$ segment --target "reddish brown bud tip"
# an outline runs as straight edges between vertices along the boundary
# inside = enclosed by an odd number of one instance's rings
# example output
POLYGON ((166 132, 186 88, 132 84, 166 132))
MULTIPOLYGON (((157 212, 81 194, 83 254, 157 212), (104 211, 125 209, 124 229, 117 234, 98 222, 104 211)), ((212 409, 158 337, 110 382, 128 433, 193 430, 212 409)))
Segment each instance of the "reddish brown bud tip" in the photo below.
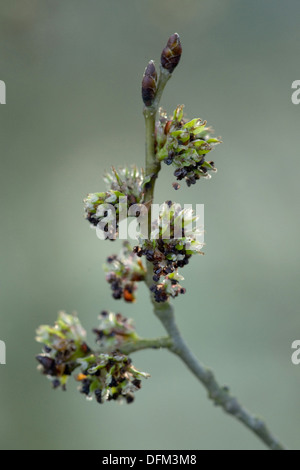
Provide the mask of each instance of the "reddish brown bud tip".
POLYGON ((142 97, 143 101, 146 106, 151 106, 155 97, 156 92, 157 88, 157 74, 155 66, 153 61, 150 61, 145 70, 143 79, 142 84, 142 97))
POLYGON ((163 49, 161 57, 161 66, 170 72, 168 73, 172 73, 178 64, 180 60, 182 52, 182 48, 179 35, 175 32, 169 39, 165 48, 163 49))

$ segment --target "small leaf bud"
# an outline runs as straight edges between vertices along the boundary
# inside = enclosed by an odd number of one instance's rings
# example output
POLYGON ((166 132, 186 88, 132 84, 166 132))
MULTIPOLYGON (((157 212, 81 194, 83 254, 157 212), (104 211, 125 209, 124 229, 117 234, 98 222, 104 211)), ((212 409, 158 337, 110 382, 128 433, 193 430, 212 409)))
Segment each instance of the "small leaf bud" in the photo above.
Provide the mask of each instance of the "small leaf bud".
POLYGON ((151 106, 154 100, 156 94, 157 86, 157 74, 155 66, 153 61, 150 61, 145 70, 143 79, 142 84, 142 98, 144 103, 147 107, 151 106))
POLYGON ((163 49, 161 57, 161 63, 162 67, 172 73, 178 64, 180 60, 182 52, 182 48, 179 35, 176 33, 169 37, 169 39, 165 48, 163 49))

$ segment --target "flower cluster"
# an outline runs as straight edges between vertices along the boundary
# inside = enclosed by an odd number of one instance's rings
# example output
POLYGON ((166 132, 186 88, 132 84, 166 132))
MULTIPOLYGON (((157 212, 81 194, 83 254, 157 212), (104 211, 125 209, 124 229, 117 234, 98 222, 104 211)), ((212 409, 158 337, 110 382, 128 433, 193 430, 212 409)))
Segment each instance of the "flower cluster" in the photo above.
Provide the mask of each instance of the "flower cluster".
POLYGON ((125 241, 122 251, 118 256, 116 255, 109 256, 104 267, 106 272, 106 280, 111 286, 113 292, 113 296, 115 299, 119 299, 123 298, 126 302, 131 302, 135 301, 136 283, 145 279, 146 270, 142 262, 132 250, 129 244, 125 241))
POLYGON ((116 352, 111 354, 105 354, 93 355, 81 360, 81 373, 77 375, 77 380, 83 383, 79 391, 91 399, 94 393, 97 403, 113 400, 124 401, 128 403, 132 403, 134 399, 134 393, 141 388, 141 378, 148 378, 149 374, 139 371, 133 366, 130 358, 122 354, 116 352))
MULTIPOLYGON (((186 292, 179 282, 184 279, 178 271, 188 264, 193 254, 202 254, 203 245, 197 237, 199 232, 193 224, 197 219, 192 211, 170 201, 161 206, 148 236, 148 223, 156 209, 152 204, 155 180, 160 170, 162 161, 174 167, 174 175, 178 181, 185 180, 189 187, 201 178, 210 178, 209 172, 216 171, 214 163, 205 158, 220 141, 209 136, 211 131, 201 119, 186 120, 183 116, 183 106, 178 106, 170 119, 161 109, 155 130, 153 125, 162 91, 181 58, 182 48, 179 36, 176 32, 170 37, 161 55, 159 77, 153 60, 149 62, 145 70, 142 82, 142 95, 147 131, 146 147, 147 151, 146 174, 136 167, 115 169, 105 174, 104 179, 107 186, 105 191, 88 194, 84 201, 85 217, 92 227, 96 228, 98 238, 116 240, 119 234, 122 240, 127 225, 126 218, 137 217, 137 224, 131 224, 140 230, 138 245, 132 249, 128 242, 124 243, 121 253, 107 257, 105 266, 106 278, 115 299, 123 299, 127 302, 134 302, 138 282, 145 281, 157 303, 166 301, 186 292), (146 259, 145 266, 142 261, 143 255, 146 259)), ((130 403, 134 400, 134 393, 141 388, 141 379, 150 375, 137 370, 128 356, 130 352, 149 347, 149 342, 138 337, 131 320, 118 313, 101 311, 98 327, 94 329, 98 351, 93 350, 86 344, 86 334, 77 317, 61 312, 54 326, 43 325, 37 331, 37 341, 44 345, 43 353, 36 357, 40 371, 51 380, 54 388, 60 387, 65 390, 68 379, 76 370, 75 379, 80 382, 79 391, 89 399, 95 398, 98 403, 114 400, 130 403)), ((180 189, 179 183, 173 182, 174 189, 180 189)), ((168 338, 172 344, 174 338, 168 338)))
POLYGON ((77 360, 85 356, 90 353, 90 349, 85 342, 86 334, 77 317, 73 315, 69 315, 64 312, 60 312, 54 327, 43 325, 38 328, 36 340, 44 345, 44 353, 37 356, 41 371, 50 378, 55 389, 60 386, 65 389, 67 381, 72 372, 78 367, 77 360))
POLYGON ((197 228, 192 225, 197 219, 192 210, 181 208, 180 204, 176 204, 169 201, 162 205, 157 219, 153 225, 150 240, 140 240, 140 245, 134 248, 134 252, 140 257, 145 256, 148 262, 153 263, 153 280, 155 283, 151 288, 157 302, 163 302, 168 300, 169 296, 175 297, 186 292, 180 285, 178 282, 184 278, 178 274, 178 268, 182 268, 188 264, 190 259, 193 254, 203 254, 202 250, 203 244, 197 240, 198 233, 197 228))
POLYGON ((181 275, 176 272, 171 274, 164 277, 163 280, 151 286, 150 289, 154 296, 155 301, 158 303, 162 302, 166 302, 170 297, 174 298, 181 294, 185 294, 186 289, 182 287, 179 283, 179 281, 185 279, 181 275))
MULTIPOLYGON (((183 106, 178 106, 175 110, 172 118, 168 119, 167 114, 160 109, 160 116, 156 126, 157 157, 159 161, 164 161, 167 165, 171 165, 175 168, 174 175, 178 181, 185 180, 189 187, 201 178, 211 178, 210 172, 216 171, 214 162, 206 160, 206 156, 213 150, 213 147, 221 142, 220 140, 210 136, 211 129, 206 126, 207 122, 200 119, 194 119, 190 121, 186 121, 183 117, 183 106)), ((175 189, 179 189, 179 183, 173 185, 175 189)))
POLYGON ((139 170, 135 165, 131 168, 124 167, 117 170, 113 167, 111 172, 107 172, 104 176, 104 180, 105 182, 111 190, 118 191, 127 197, 129 204, 139 204, 143 202, 144 192, 144 169, 139 170))
POLYGON ((119 222, 122 213, 124 220, 127 216, 128 210, 133 204, 141 204, 143 200, 144 175, 143 170, 139 171, 136 167, 130 169, 124 168, 117 170, 113 168, 111 173, 105 173, 104 180, 108 186, 107 192, 91 193, 84 200, 84 204, 85 216, 92 226, 99 226, 110 240, 115 240, 118 235, 119 222))
POLYGON ((132 320, 122 316, 120 313, 115 314, 111 312, 102 311, 99 317, 100 322, 98 327, 93 330, 96 335, 96 340, 100 347, 104 348, 108 351, 114 351, 119 349, 122 344, 129 341, 133 341, 138 339, 132 320))
POLYGON ((86 334, 76 316, 60 312, 54 327, 46 325, 38 327, 36 340, 44 345, 44 353, 36 357, 39 363, 39 368, 52 382, 55 389, 60 386, 66 391, 66 382, 75 370, 79 369, 75 379, 81 383, 80 391, 91 399, 94 394, 97 402, 101 403, 106 400, 124 399, 130 404, 133 400, 133 393, 141 388, 141 378, 148 378, 149 374, 140 372, 133 366, 130 358, 119 352, 120 347, 129 342, 137 341, 139 338, 130 319, 126 319, 120 314, 115 314, 111 312, 103 312, 100 316, 100 325, 94 332, 98 343, 106 353, 97 353, 90 349, 85 342, 86 334))
POLYGON ((84 200, 85 217, 93 227, 99 226, 110 240, 116 240, 118 233, 118 224, 121 211, 125 214, 127 213, 127 203, 126 196, 119 191, 108 190, 110 191, 105 192, 89 194, 84 200))

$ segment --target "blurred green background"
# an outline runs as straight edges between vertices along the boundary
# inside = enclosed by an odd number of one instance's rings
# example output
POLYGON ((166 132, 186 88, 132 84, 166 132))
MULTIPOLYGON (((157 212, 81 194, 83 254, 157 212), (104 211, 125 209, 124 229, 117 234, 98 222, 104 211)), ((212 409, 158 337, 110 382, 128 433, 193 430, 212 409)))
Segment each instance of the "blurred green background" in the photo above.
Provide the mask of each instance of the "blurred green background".
POLYGON ((299 134, 300 108, 291 103, 291 83, 299 78, 299 0, 255 0, 172 0, 86 0, 11 0, 0 5, 0 78, 7 84, 7 105, 0 108, 1 208, 1 298, 0 337, 7 345, 7 366, 0 366, 0 447, 8 449, 264 449, 258 440, 246 429, 210 404, 203 389, 177 358, 166 351, 147 351, 134 355, 135 366, 152 374, 130 406, 87 404, 71 382, 68 393, 53 392, 49 382, 36 371, 35 356, 41 349, 34 341, 35 329, 40 323, 54 323, 58 310, 77 311, 88 332, 96 325, 99 311, 105 308, 134 317, 139 334, 150 337, 164 333, 151 311, 145 287, 140 287, 137 303, 133 306, 113 301, 102 271, 103 259, 118 246, 100 242, 83 218, 82 200, 88 192, 102 190, 101 174, 113 164, 144 163, 144 129, 139 84, 148 59, 158 60, 168 37, 175 31, 180 33, 184 50, 182 60, 163 97, 162 105, 171 113, 177 104, 185 103, 187 116, 206 118, 225 142, 212 155, 219 171, 211 181, 202 181, 192 188, 173 192, 171 171, 165 166, 156 195, 158 203, 174 197, 180 203, 205 203, 206 256, 194 260, 184 272, 188 294, 175 301, 178 321, 186 340, 202 361, 214 369, 221 383, 228 384, 246 407, 265 417, 271 428, 290 448, 299 449, 299 407, 300 367, 291 365, 291 341, 300 338, 299 296, 299 134))

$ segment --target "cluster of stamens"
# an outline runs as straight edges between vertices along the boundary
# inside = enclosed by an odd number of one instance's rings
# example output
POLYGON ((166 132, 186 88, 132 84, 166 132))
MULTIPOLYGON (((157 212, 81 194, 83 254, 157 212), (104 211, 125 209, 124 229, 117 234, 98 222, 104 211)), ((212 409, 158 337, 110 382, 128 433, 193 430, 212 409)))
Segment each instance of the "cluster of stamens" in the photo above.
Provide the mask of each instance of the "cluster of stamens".
MULTIPOLYGON (((211 178, 210 172, 215 172, 216 169, 213 162, 206 159, 208 153, 212 151, 214 146, 221 141, 210 136, 211 129, 206 126, 207 122, 200 119, 195 119, 188 121, 183 118, 183 106, 178 106, 175 110, 172 118, 169 119, 164 111, 160 109, 160 116, 156 126, 156 145, 157 157, 159 161, 163 161, 167 166, 171 165, 175 168, 174 175, 178 181, 185 180, 188 187, 194 184, 201 178, 211 178)), ((173 187, 178 190, 181 186, 176 182, 173 187)))

